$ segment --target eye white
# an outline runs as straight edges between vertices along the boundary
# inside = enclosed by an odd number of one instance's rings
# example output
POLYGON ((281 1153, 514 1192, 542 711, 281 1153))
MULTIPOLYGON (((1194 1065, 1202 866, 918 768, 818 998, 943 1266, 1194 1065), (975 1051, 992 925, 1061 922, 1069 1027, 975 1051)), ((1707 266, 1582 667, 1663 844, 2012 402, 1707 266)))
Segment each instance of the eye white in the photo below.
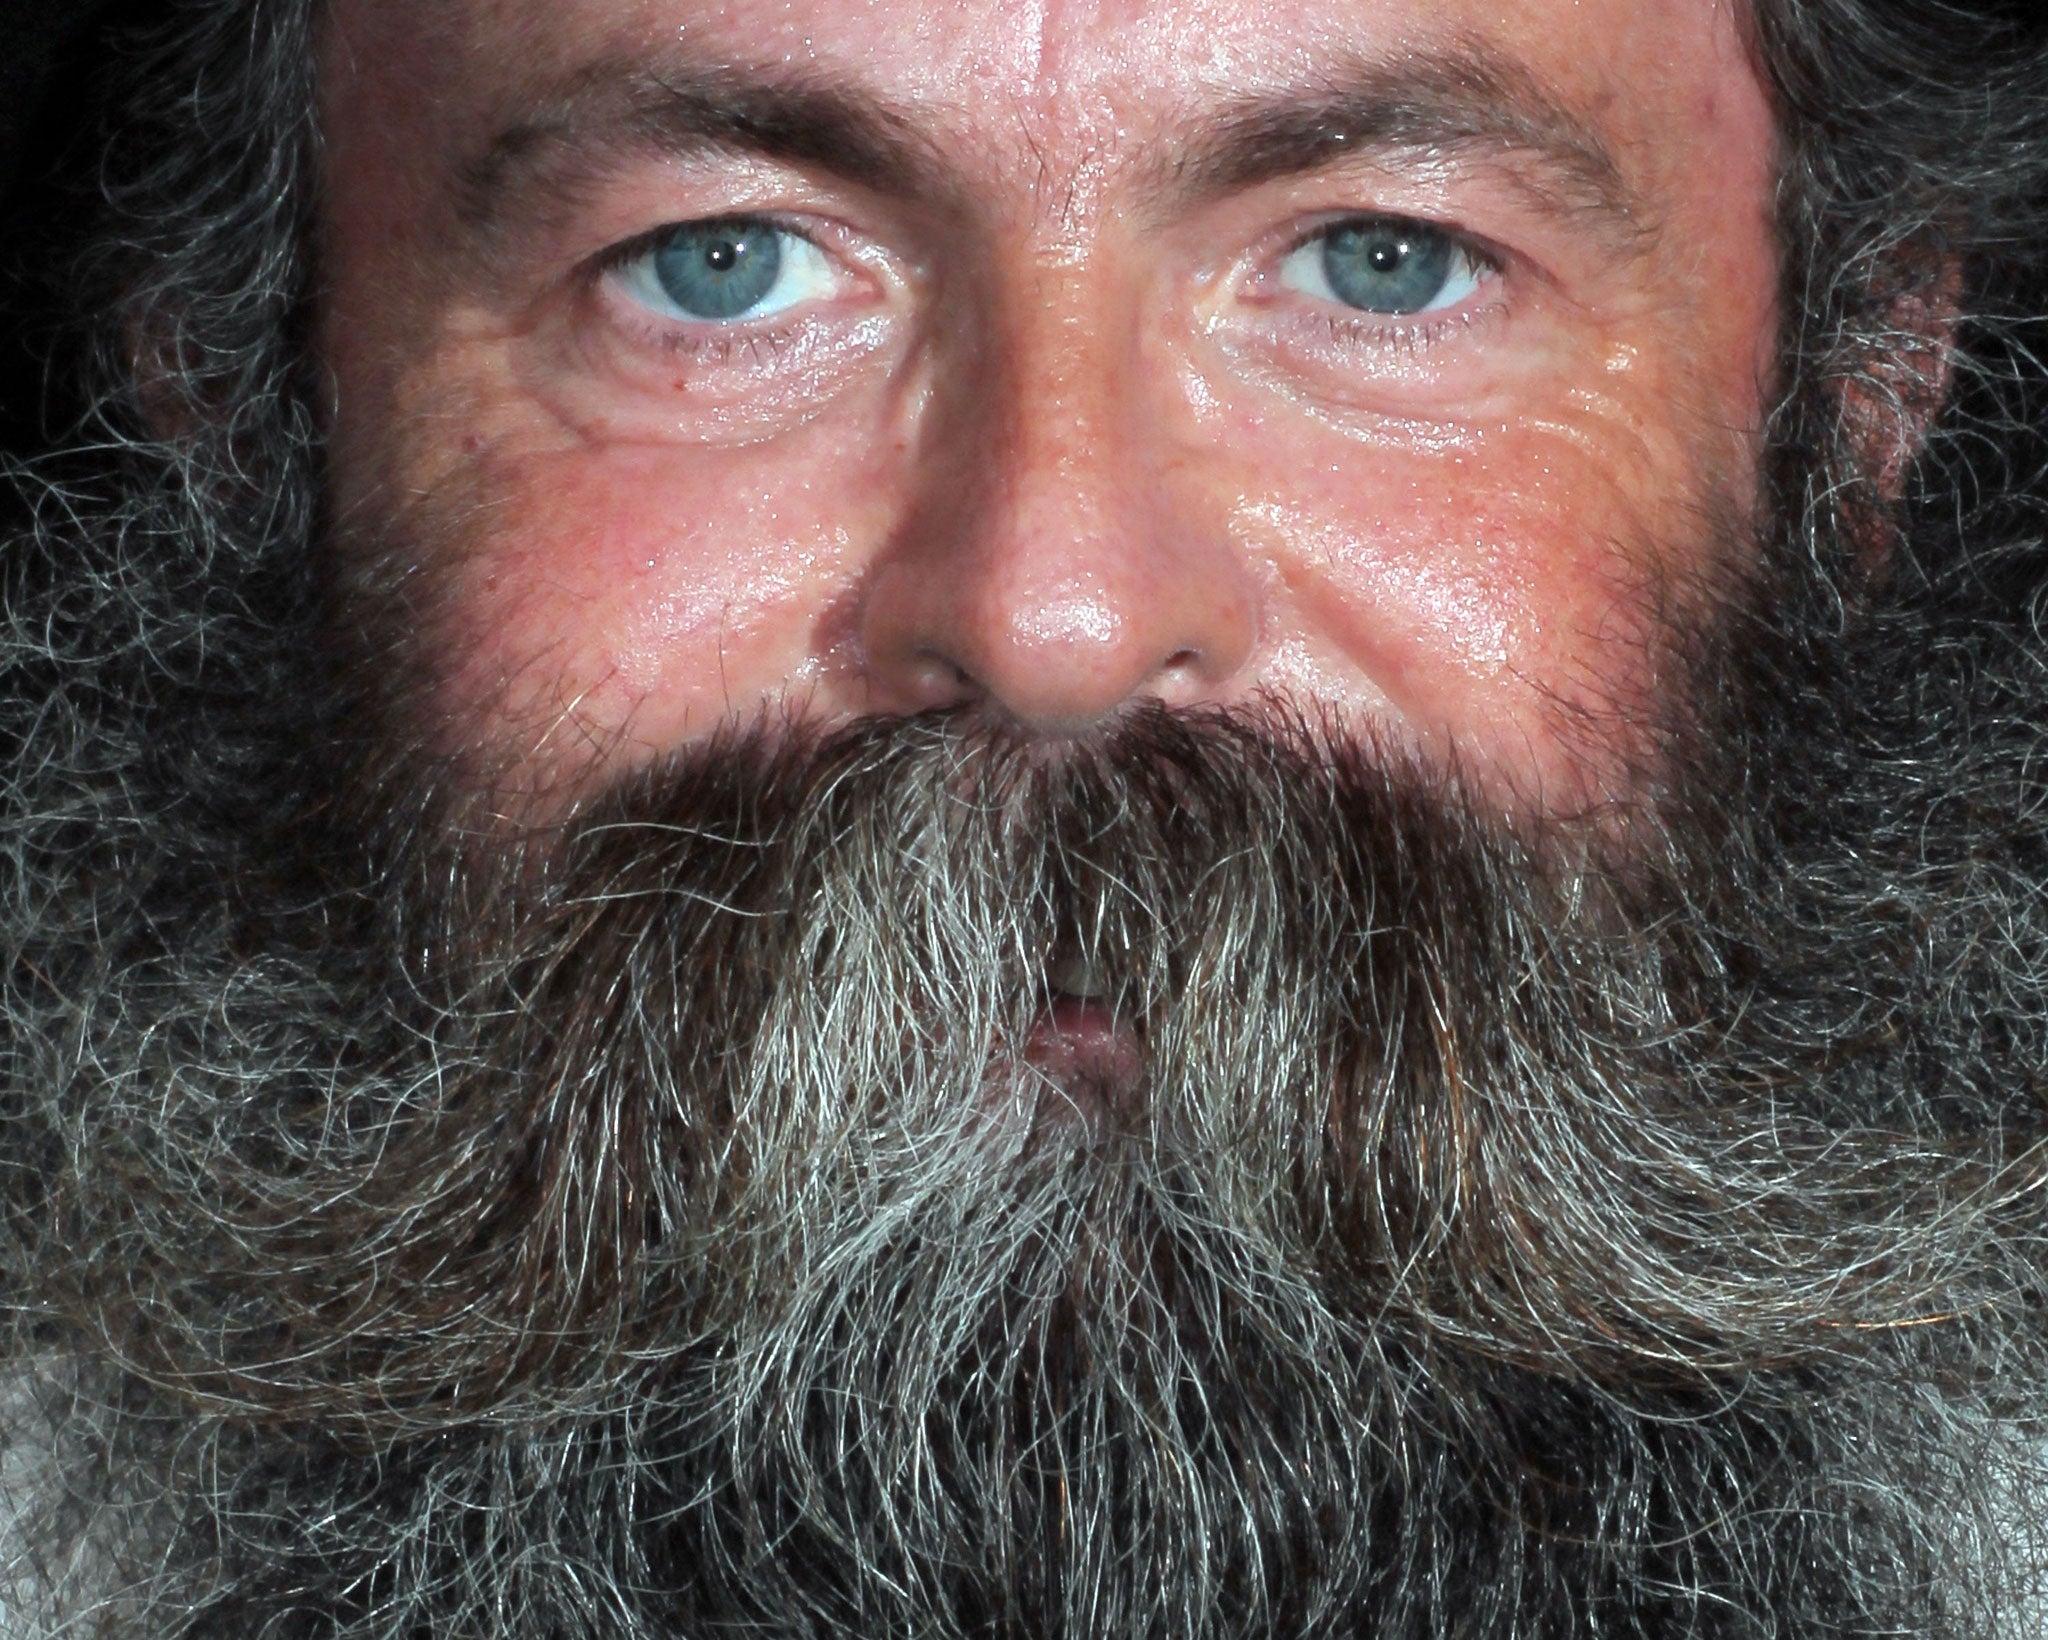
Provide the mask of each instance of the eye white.
POLYGON ((831 258, 813 241, 794 231, 754 219, 715 219, 678 225, 618 266, 614 278, 634 301, 664 319, 692 324, 729 325, 771 317, 810 301, 829 298, 839 290, 840 276, 831 258), (722 271, 714 263, 723 255, 734 263, 722 271))

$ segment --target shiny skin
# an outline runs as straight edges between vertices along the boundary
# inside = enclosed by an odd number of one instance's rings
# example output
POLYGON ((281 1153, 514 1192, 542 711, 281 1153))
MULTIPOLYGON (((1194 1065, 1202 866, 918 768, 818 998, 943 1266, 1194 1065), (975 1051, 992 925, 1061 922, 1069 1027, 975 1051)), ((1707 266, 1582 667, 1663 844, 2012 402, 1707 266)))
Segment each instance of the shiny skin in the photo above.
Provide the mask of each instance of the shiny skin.
POLYGON ((835 722, 976 701, 1053 738, 1087 732, 1136 699, 1225 704, 1276 692, 1465 773, 1511 808, 1569 809, 1626 781, 1658 670, 1650 610, 1721 569, 1749 514, 1775 322, 1772 114, 1726 0, 436 0, 332 0, 322 52, 327 214, 319 348, 329 379, 336 550, 402 541, 441 590, 417 649, 430 736, 513 805, 558 809, 633 767, 739 722, 835 722), (876 98, 936 157, 937 183, 911 190, 735 148, 614 154, 523 200, 478 244, 479 153, 547 87, 631 63, 757 68, 876 98), (1220 108, 1357 63, 1481 48, 1594 132, 1633 202, 1628 222, 1589 220, 1516 153, 1481 143, 1353 143, 1316 167, 1197 191, 1173 184, 1190 135, 1220 108), (764 213, 825 249, 827 288, 755 325, 695 326, 651 311, 618 277, 619 248, 675 222, 764 213), (1441 223, 1481 252, 1486 278, 1454 311, 1389 318, 1333 306, 1280 277, 1306 234, 1360 211, 1441 223))

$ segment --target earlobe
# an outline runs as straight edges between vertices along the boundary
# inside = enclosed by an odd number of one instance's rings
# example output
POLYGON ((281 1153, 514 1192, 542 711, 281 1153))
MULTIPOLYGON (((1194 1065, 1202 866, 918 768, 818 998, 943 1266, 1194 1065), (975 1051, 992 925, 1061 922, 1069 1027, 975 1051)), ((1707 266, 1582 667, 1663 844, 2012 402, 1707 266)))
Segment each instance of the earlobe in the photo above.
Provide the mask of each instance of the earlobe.
POLYGON ((1888 506, 1903 499, 1908 477, 1951 390, 1962 295, 1961 259, 1944 251, 1928 279, 1900 295, 1887 308, 1885 333, 1872 345, 1870 366, 1846 383, 1843 390, 1844 424, 1859 470, 1869 478, 1879 502, 1888 506))

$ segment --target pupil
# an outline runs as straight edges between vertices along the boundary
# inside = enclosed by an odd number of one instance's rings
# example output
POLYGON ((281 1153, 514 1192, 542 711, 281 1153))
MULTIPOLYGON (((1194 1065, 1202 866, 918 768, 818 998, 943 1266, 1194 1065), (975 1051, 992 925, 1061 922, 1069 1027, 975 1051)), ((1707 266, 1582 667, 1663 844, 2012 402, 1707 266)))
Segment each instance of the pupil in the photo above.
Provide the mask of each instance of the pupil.
POLYGON ((1382 240, 1373 246, 1369 259, 1375 271, 1383 274, 1395 272, 1405 254, 1404 247, 1396 243, 1382 240))
POLYGON ((707 263, 716 272, 728 272, 737 262, 741 253, 740 247, 730 240, 713 243, 707 253, 707 263))

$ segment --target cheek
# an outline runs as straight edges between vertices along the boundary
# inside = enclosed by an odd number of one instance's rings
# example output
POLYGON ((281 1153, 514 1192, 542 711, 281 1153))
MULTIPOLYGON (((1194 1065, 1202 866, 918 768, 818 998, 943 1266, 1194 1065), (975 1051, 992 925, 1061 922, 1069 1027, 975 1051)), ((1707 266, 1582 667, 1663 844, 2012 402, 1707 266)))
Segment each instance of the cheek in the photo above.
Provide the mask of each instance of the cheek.
POLYGON ((817 685, 832 665, 831 615, 857 577, 866 543, 887 526, 889 503, 875 463, 847 456, 825 438, 799 439, 746 449, 571 445, 548 452, 497 446, 446 491, 480 498, 460 505, 466 524, 425 528, 441 540, 438 608, 450 656, 438 696, 458 753, 481 742, 539 772, 558 762, 579 766, 616 749, 630 759, 697 737, 817 685))
POLYGON ((1578 417, 1382 448, 1318 433, 1239 472, 1235 495, 1217 494, 1217 504, 1233 506, 1238 536, 1267 566, 1272 681, 1340 706, 1431 755, 1451 752, 1481 777, 1575 789, 1601 786, 1636 750, 1614 739, 1616 723, 1643 725, 1655 671, 1653 610, 1665 582, 1683 579, 1715 553, 1690 468, 1674 465, 1675 452, 1578 417))

